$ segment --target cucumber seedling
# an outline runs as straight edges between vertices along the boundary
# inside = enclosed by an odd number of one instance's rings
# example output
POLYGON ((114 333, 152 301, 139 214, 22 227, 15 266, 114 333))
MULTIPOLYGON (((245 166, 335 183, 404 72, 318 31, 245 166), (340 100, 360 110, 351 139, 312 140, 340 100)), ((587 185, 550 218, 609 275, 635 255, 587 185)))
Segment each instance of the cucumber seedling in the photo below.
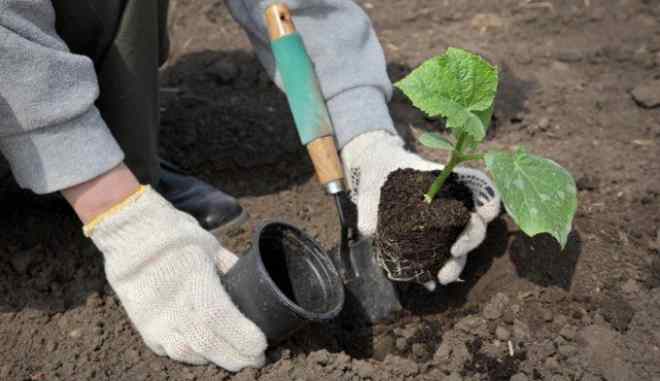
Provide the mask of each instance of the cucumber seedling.
POLYGON ((498 151, 481 152, 477 149, 484 139, 491 120, 498 84, 498 70, 479 56, 461 49, 449 48, 445 54, 426 61, 395 85, 412 101, 413 105, 432 118, 443 117, 450 132, 446 137, 436 132, 425 133, 419 137, 420 143, 428 147, 450 151, 450 158, 446 166, 423 196, 427 203, 431 203, 455 167, 463 162, 476 160, 484 162, 493 179, 507 212, 524 233, 531 236, 541 233, 549 233, 558 241, 563 249, 567 242, 577 205, 577 198, 575 181, 569 172, 553 161, 530 154, 523 147, 518 147, 514 152, 498 151))

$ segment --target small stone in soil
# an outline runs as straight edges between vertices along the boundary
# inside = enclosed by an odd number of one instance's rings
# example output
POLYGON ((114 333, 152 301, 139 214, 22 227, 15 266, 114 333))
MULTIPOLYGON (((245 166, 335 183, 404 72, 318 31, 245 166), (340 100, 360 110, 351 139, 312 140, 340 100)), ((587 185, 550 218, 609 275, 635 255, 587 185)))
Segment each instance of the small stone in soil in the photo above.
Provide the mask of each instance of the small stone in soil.
POLYGON ((559 326, 563 327, 568 322, 568 318, 564 315, 563 314, 559 314, 554 318, 554 322, 559 326))
POLYGON ((638 65, 646 69, 652 69, 655 65, 655 55, 647 51, 637 51, 633 57, 633 61, 638 65))
POLYGON ((412 352, 414 356, 418 359, 423 359, 428 357, 429 356, 429 352, 427 346, 421 343, 416 343, 412 345, 411 353, 412 352))
POLYGON ((602 378, 598 376, 596 376, 590 373, 587 373, 582 376, 581 381, 602 381, 602 378))
POLYGON ((564 49, 559 51, 557 55, 557 59, 562 62, 566 62, 571 63, 578 62, 582 61, 582 60, 584 56, 582 51, 578 49, 564 49))
POLYGON ((560 366, 559 362, 558 361, 555 357, 550 357, 546 359, 545 363, 545 367, 552 370, 558 369, 560 366))
POLYGON ((408 343, 406 339, 404 338, 397 338, 396 341, 395 346, 397 350, 402 352, 406 350, 408 346, 408 343))
POLYGON ((559 345, 558 351, 563 357, 567 358, 572 356, 576 354, 578 349, 574 346, 569 344, 559 345))
POLYGON ((313 352, 308 356, 307 360, 310 362, 324 366, 325 365, 330 361, 330 355, 328 351, 324 349, 321 350, 313 352))
POLYGON ((545 131, 549 128, 550 124, 550 119, 547 117, 544 117, 540 118, 536 125, 539 130, 541 131, 545 131))
POLYGON ((511 334, 509 330, 501 326, 498 326, 495 331, 495 334, 496 338, 502 341, 508 341, 511 336, 511 334))
POLYGON ((575 326, 569 325, 565 325, 560 331, 560 335, 567 340, 571 341, 575 339, 577 333, 577 329, 575 326))
POLYGON ((441 363, 439 364, 445 363, 448 361, 452 350, 450 344, 445 341, 443 341, 439 346, 436 351, 434 355, 433 360, 435 363, 441 363))
POLYGON ((396 356, 390 355, 385 358, 385 364, 396 374, 403 376, 410 377, 415 375, 419 373, 419 365, 413 361, 408 359, 396 356))
POLYGON ((187 369, 185 370, 184 370, 182 375, 183 379, 183 380, 190 381, 194 381, 198 378, 197 377, 191 370, 187 369))
POLYGON ((553 315, 551 311, 546 309, 547 310, 543 310, 542 315, 543 320, 546 322, 552 322, 553 318, 553 315))
POLYGON ((465 333, 476 334, 481 330, 486 327, 486 321, 479 316, 467 316, 456 323, 456 327, 465 333))
POLYGON ((629 294, 636 294, 640 292, 640 287, 638 282, 633 279, 629 279, 629 280, 625 282, 622 286, 622 291, 629 294))
POLYGON ((515 315, 513 311, 509 309, 506 309, 503 314, 502 317, 502 321, 507 324, 513 324, 515 319, 515 315))
POLYGON ((510 302, 508 296, 502 293, 497 293, 485 307, 484 306, 483 315, 486 319, 493 320, 499 319, 502 315, 505 308, 510 302))
POLYGON ((660 80, 648 80, 643 82, 637 86, 633 89, 631 94, 634 100, 641 106, 645 108, 652 108, 660 106, 660 80))
POLYGON ((542 344, 540 353, 543 357, 547 357, 551 356, 556 353, 556 351, 555 346, 553 342, 549 340, 547 340, 542 344))
POLYGON ((558 346, 563 345, 568 343, 568 341, 560 335, 560 336, 555 337, 553 341, 557 347, 558 346))
POLYGON ((376 369, 373 365, 366 361, 362 360, 354 360, 352 364, 352 368, 355 373, 359 376, 364 379, 373 378, 376 369))
POLYGON ((458 373, 454 372, 445 378, 446 381, 463 381, 463 379, 458 373))
POLYGON ((514 337, 518 340, 524 340, 530 337, 530 330, 526 323, 523 322, 519 320, 515 320, 513 328, 513 337, 514 337))
POLYGON ((124 356, 128 364, 131 365, 138 363, 140 360, 140 354, 137 350, 133 349, 128 349, 128 350, 124 352, 124 356))
POLYGON ((153 371, 157 372, 165 370, 165 366, 164 365, 160 359, 156 359, 151 361, 149 366, 153 371))
POLYGON ((576 184, 577 189, 583 191, 593 191, 598 189, 600 184, 600 179, 595 176, 590 174, 586 174, 577 179, 576 184))
POLYGON ((527 376, 526 375, 522 373, 518 373, 511 377, 510 381, 527 381, 529 380, 527 376))
POLYGON ((584 316, 585 315, 584 311, 580 309, 577 309, 572 312, 571 317, 576 320, 581 320, 584 316))

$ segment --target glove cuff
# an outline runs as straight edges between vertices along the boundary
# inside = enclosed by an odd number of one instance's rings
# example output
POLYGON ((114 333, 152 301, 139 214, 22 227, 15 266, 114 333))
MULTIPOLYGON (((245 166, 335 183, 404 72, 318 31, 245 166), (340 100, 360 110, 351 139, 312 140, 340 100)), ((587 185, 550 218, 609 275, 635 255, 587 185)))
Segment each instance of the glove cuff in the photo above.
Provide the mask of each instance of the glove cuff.
POLYGON ((106 211, 97 216, 90 222, 83 226, 83 233, 85 237, 90 237, 97 225, 101 223, 104 220, 110 217, 132 203, 136 200, 146 191, 149 186, 140 185, 140 187, 132 194, 122 201, 112 207, 106 211))
POLYGON ((344 166, 348 169, 358 167, 360 162, 363 157, 371 154, 373 156, 374 152, 371 152, 375 149, 383 150, 385 154, 390 149, 404 149, 404 142, 401 137, 388 131, 382 130, 378 130, 365 133, 355 138, 345 145, 341 151, 341 155, 344 166))
POLYGON ((112 282, 137 270, 142 271, 159 261, 160 265, 173 264, 182 268, 196 268, 199 260, 210 261, 206 256, 186 255, 195 247, 199 247, 203 253, 217 253, 220 249, 220 245, 211 235, 202 229, 194 218, 177 210, 167 201, 151 188, 147 186, 142 191, 135 194, 109 211, 98 217, 94 226, 86 226, 90 238, 104 255, 107 278, 112 282), (165 257, 176 255, 175 261, 165 257))

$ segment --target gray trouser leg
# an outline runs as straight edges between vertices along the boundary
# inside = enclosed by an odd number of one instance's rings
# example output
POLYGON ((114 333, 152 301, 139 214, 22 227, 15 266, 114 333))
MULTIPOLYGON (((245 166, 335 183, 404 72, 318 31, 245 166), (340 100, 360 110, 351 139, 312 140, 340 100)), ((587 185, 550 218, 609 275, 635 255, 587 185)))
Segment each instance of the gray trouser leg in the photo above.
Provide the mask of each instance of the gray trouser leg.
POLYGON ((125 162, 141 182, 154 185, 158 182, 160 170, 158 152, 159 105, 158 96, 158 68, 167 56, 168 41, 166 28, 168 0, 84 0, 80 1, 54 0, 58 33, 67 43, 73 52, 88 55, 95 62, 101 94, 96 103, 103 118, 126 155, 125 162))

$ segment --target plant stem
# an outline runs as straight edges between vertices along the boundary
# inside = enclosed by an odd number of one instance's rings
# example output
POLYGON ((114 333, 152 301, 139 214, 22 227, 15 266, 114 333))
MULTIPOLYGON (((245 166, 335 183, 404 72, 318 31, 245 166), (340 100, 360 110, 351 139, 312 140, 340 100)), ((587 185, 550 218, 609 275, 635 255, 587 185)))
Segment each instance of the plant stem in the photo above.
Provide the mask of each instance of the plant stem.
POLYGON ((484 155, 482 154, 471 154, 469 155, 462 155, 461 158, 461 162, 466 161, 479 161, 484 159, 484 155))
POLYGON ((447 179, 457 165, 465 161, 479 160, 483 160, 483 154, 475 154, 463 155, 463 148, 465 140, 465 134, 461 134, 458 139, 455 149, 451 153, 450 159, 446 166, 438 177, 433 182, 424 197, 425 202, 430 204, 439 192, 447 179))
POLYGON ((458 155, 456 151, 452 151, 450 159, 446 166, 438 177, 434 181, 427 192, 424 196, 424 200, 429 204, 431 203, 444 184, 446 180, 449 176, 453 170, 460 161, 459 159, 460 153, 458 155))

